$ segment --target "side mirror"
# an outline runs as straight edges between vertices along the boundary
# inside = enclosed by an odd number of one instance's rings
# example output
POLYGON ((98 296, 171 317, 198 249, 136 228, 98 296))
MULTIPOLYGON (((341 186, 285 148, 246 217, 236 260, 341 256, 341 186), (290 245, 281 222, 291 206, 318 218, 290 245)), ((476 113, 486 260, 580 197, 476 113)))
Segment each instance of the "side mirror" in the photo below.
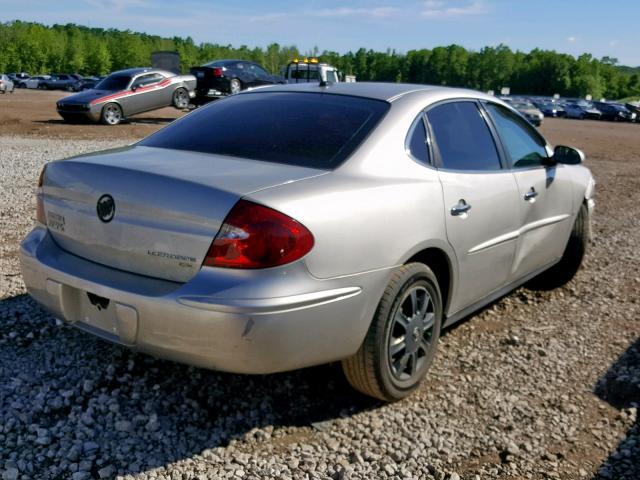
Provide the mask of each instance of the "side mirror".
POLYGON ((135 92, 139 87, 138 85, 134 84, 133 86, 132 84, 131 91, 135 92))
POLYGON ((555 147, 554 154, 552 158, 555 163, 562 164, 572 165, 579 164, 583 163, 585 159, 584 153, 580 150, 572 147, 564 146, 560 145, 555 147))

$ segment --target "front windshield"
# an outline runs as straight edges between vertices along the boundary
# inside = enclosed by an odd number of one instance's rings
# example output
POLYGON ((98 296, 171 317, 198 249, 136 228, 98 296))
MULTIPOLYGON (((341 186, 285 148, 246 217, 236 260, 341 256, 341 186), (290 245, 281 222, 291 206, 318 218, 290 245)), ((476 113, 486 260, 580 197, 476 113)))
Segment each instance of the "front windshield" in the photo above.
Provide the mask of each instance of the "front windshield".
POLYGON ((123 75, 110 75, 97 84, 95 88, 98 90, 105 90, 114 91, 121 90, 125 89, 128 85, 130 81, 131 77, 123 75))

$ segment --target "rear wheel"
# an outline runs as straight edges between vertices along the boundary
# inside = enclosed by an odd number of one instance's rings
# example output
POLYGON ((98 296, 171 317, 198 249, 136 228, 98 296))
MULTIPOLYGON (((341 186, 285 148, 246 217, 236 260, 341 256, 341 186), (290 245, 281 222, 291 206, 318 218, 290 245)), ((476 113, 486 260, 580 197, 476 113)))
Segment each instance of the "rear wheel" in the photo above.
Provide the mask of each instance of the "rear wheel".
POLYGON ((120 123, 123 118, 122 109, 118 104, 114 103, 109 103, 103 107, 101 115, 101 122, 106 125, 116 125, 120 123))
POLYGON ((188 92, 185 88, 179 88, 174 91, 173 96, 172 102, 173 106, 177 109, 181 109, 181 110, 185 109, 189 106, 190 100, 188 92))
POLYGON ((588 211, 586 205, 582 204, 576 219, 563 255, 558 263, 531 280, 529 286, 534 289, 549 290, 563 286, 571 280, 580 268, 585 254, 587 250, 590 236, 590 221, 588 211))
POLYGON ((237 79, 232 79, 230 82, 230 93, 232 94, 236 94, 240 92, 242 88, 240 81, 237 79))
POLYGON ((432 363, 440 333, 442 318, 442 304, 440 291, 435 275, 426 265, 419 263, 412 263, 396 269, 384 293, 363 343, 356 354, 342 362, 343 370, 348 381, 356 389, 368 395, 387 401, 397 401, 407 396, 417 388, 432 363))

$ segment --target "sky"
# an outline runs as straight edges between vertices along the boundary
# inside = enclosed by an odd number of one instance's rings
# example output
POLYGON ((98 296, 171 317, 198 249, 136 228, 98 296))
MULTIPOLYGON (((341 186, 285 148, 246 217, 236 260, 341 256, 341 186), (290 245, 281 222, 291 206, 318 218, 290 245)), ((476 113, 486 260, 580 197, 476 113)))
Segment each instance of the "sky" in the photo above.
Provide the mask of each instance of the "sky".
POLYGON ((205 42, 235 45, 264 46, 275 41, 282 45, 295 45, 304 53, 316 47, 342 53, 362 47, 382 51, 389 48, 401 52, 456 43, 472 50, 502 44, 524 51, 541 48, 577 55, 587 52, 598 58, 608 56, 617 58, 620 64, 640 67, 640 0, 466 0, 346 0, 341 2, 333 0, 243 0, 237 1, 191 0, 0 0, 0 21, 21 20, 38 22, 50 25, 56 23, 74 23, 96 27, 126 29, 164 36, 191 36, 196 43, 205 42))

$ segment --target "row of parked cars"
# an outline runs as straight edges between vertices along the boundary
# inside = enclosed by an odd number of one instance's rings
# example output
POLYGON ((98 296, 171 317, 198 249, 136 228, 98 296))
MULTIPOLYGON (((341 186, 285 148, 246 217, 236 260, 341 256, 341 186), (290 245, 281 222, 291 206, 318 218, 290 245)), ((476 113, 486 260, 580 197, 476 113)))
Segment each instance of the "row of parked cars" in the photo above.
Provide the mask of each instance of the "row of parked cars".
POLYGON ((580 119, 586 119, 629 122, 640 122, 640 104, 629 103, 625 104, 613 102, 597 101, 588 101, 584 99, 570 98, 528 97, 511 97, 504 96, 500 99, 507 101, 534 125, 540 126, 544 117, 550 117, 580 119))
POLYGON ((1 74, 3 78, 2 81, 7 85, 3 90, 0 86, 1 90, 12 92, 15 88, 42 89, 43 90, 63 90, 76 92, 92 88, 104 77, 99 77, 91 76, 87 77, 77 74, 47 74, 31 76, 24 72, 16 73, 1 74))
POLYGON ((92 88, 60 100, 57 104, 57 111, 65 121, 89 120, 113 126, 133 115, 169 106, 184 110, 191 105, 201 105, 221 97, 235 94, 243 90, 276 84, 315 82, 336 83, 340 81, 338 71, 332 66, 319 62, 315 59, 294 60, 284 67, 280 75, 269 74, 260 64, 250 61, 229 59, 214 61, 192 69, 189 75, 180 75, 158 68, 133 68, 115 72, 103 79, 92 88))

